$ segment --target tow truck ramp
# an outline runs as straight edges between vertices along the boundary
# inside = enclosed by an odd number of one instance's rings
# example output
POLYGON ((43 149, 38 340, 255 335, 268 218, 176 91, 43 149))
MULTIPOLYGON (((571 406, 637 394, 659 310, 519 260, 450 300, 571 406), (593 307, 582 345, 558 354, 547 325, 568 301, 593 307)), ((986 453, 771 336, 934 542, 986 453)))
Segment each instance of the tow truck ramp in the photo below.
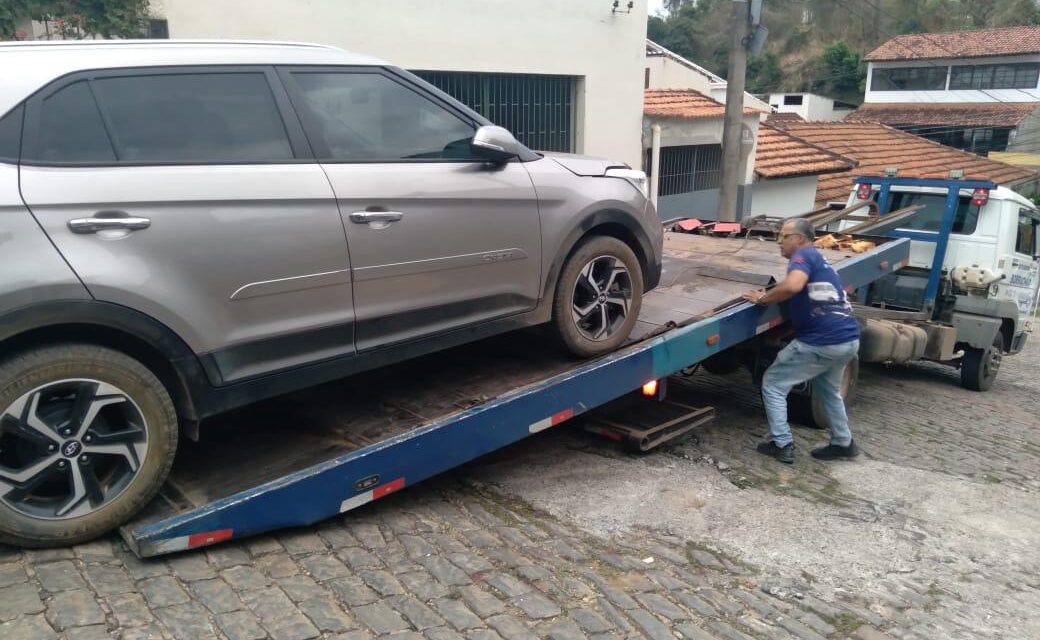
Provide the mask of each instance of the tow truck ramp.
MULTIPOLYGON (((667 233, 664 270, 661 286, 646 295, 632 340, 618 351, 591 361, 576 361, 560 354, 535 330, 500 336, 255 405, 216 419, 206 426, 201 443, 184 443, 164 491, 140 517, 121 528, 123 537, 138 556, 148 557, 186 550, 287 527, 306 525, 361 506, 593 410, 765 332, 784 321, 777 306, 764 309, 740 301, 740 294, 762 283, 783 279, 786 261, 780 257, 775 243, 667 233)), ((683 434, 711 417, 711 409, 671 405, 656 409, 662 416, 643 418, 598 412, 598 423, 613 423, 613 433, 642 450, 680 429, 683 434)), ((851 291, 901 267, 909 257, 909 239, 871 238, 878 246, 867 253, 824 252, 851 291)))

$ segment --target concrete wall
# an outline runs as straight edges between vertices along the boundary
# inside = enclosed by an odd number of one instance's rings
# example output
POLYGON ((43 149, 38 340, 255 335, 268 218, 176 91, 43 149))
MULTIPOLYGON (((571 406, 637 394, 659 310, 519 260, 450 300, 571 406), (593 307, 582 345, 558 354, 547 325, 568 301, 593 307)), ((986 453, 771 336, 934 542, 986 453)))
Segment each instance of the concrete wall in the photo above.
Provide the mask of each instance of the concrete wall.
MULTIPOLYGON (((871 86, 874 68, 925 67, 948 67, 952 65, 973 64, 992 64, 1040 61, 1040 54, 1027 56, 993 57, 967 59, 928 60, 889 62, 873 62, 868 64, 868 74, 864 101, 870 103, 950 103, 973 102, 1027 102, 1040 101, 1040 87, 1017 89, 956 90, 873 91, 871 86)), ((947 73, 947 86, 949 86, 949 73, 947 73)))
POLYGON ((752 215, 765 215, 781 217, 791 217, 813 211, 817 189, 817 175, 775 179, 760 179, 751 186, 752 195, 750 208, 752 215))
POLYGON ((579 76, 576 115, 576 151, 611 158, 639 167, 647 6, 647 0, 637 0, 631 14, 612 14, 608 0, 421 0, 271 0, 261 3, 250 0, 153 0, 153 16, 168 19, 171 38, 217 38, 287 40, 323 43, 371 55, 408 69, 549 74, 579 76))
POLYGON ((810 121, 836 121, 840 120, 853 110, 842 108, 835 108, 833 99, 821 95, 806 93, 774 93, 769 96, 769 105, 780 113, 795 113, 805 120, 810 121), (784 98, 788 95, 802 95, 802 105, 784 105, 784 98))
POLYGON ((1016 152, 1040 153, 1040 108, 1019 123, 1018 127, 1012 131, 1012 136, 1009 142, 1007 151, 1016 152))

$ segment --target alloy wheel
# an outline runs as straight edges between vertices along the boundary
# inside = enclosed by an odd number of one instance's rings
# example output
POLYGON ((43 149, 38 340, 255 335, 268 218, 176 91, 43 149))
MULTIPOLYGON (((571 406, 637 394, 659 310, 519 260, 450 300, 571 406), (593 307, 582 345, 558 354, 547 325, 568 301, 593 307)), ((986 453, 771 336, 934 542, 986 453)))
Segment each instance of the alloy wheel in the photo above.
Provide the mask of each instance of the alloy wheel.
POLYGON ((624 324, 630 310, 633 297, 631 273, 621 260, 613 256, 606 255, 594 258, 585 265, 580 272, 574 286, 572 301, 572 318, 579 332, 586 338, 593 341, 609 340, 624 324))
POLYGON ((63 519, 88 515, 108 504, 126 490, 140 471, 148 449, 147 426, 141 410, 129 395, 113 385, 93 379, 64 379, 36 388, 19 397, 0 413, 0 502, 28 517, 47 519, 63 519))

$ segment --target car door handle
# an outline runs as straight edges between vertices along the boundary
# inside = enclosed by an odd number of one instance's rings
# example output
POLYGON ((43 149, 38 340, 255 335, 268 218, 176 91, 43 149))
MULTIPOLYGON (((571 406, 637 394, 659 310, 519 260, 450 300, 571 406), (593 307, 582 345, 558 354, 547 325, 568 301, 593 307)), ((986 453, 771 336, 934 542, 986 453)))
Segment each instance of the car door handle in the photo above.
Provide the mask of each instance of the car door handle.
POLYGON ((383 222, 387 223, 400 221, 404 215, 402 212, 390 211, 356 211, 348 215, 352 222, 362 224, 383 222))
POLYGON ((79 234, 90 234, 106 230, 122 230, 131 231, 149 228, 151 220, 147 218, 108 214, 113 217, 104 217, 100 213, 94 217, 73 219, 68 221, 67 226, 73 232, 79 234))

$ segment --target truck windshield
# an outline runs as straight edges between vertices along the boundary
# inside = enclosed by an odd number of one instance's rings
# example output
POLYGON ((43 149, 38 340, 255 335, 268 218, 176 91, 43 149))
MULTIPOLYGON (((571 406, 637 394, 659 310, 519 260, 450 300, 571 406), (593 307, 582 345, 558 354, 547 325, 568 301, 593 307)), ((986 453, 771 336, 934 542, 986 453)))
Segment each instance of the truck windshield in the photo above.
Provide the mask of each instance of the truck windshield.
MULTIPOLYGON (((901 192, 891 191, 889 212, 916 205, 924 205, 924 209, 920 210, 902 225, 900 229, 935 232, 940 231, 941 221, 945 207, 946 195, 938 193, 901 192)), ((970 235, 974 233, 977 226, 980 207, 971 203, 971 198, 967 196, 960 196, 958 202, 958 206, 953 226, 952 233, 970 235)), ((874 192, 874 200, 877 201, 880 193, 874 192)))

